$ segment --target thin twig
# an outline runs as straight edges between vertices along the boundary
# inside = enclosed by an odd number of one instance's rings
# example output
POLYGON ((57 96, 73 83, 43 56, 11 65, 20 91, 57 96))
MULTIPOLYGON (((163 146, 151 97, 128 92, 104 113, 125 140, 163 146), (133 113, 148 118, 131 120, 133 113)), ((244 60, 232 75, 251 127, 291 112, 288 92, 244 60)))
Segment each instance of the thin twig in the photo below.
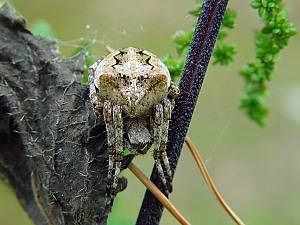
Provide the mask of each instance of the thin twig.
POLYGON ((185 142, 188 148, 191 152, 196 162, 205 181, 213 195, 214 195, 223 208, 236 223, 236 224, 241 225, 245 225, 244 223, 234 212, 225 201, 221 195, 218 191, 212 179, 209 174, 204 162, 201 157, 199 153, 189 137, 185 137, 185 142))
POLYGON ((128 166, 128 167, 133 174, 145 185, 148 189, 161 203, 175 218, 180 224, 187 225, 191 225, 175 207, 165 195, 157 188, 155 184, 151 182, 151 180, 147 178, 139 168, 131 162, 128 166))

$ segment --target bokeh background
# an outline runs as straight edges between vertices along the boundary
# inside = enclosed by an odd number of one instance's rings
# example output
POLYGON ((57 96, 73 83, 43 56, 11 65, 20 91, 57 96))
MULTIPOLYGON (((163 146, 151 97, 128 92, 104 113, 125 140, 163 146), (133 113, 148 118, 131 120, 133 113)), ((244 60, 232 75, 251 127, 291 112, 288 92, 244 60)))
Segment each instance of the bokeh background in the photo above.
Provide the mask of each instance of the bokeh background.
MULTIPOLYGON (((210 65, 188 133, 204 158, 211 174, 224 197, 246 224, 265 225, 300 225, 300 181, 299 177, 300 167, 300 65, 300 35, 293 37, 288 48, 282 52, 269 86, 268 102, 270 109, 267 126, 263 129, 247 119, 243 112, 238 109, 238 100, 243 87, 243 82, 238 72, 244 63, 254 59, 254 31, 260 28, 261 24, 254 10, 249 7, 250 1, 230 1, 230 7, 238 12, 236 28, 231 32, 227 41, 235 43, 238 51, 233 64, 226 67, 210 65)), ((95 43, 92 48, 92 56, 96 58, 105 55, 104 45, 108 44, 115 48, 133 46, 144 48, 160 56, 170 53, 175 53, 174 46, 169 38, 177 29, 189 30, 194 19, 186 13, 196 5, 193 0, 138 1, 134 0, 91 0, 87 1, 71 0, 12 0, 11 2, 26 19, 29 26, 42 19, 50 24, 64 54, 68 55, 79 43, 81 39, 93 39, 95 43)), ((233 223, 210 194, 189 152, 184 147, 175 177, 174 190, 170 198, 175 205, 188 219, 193 224, 229 225, 233 223)), ((122 173, 129 179, 128 188, 117 196, 108 224, 134 224, 143 196, 145 189, 128 170, 122 173)), ((7 184, 0 182, 0 225, 28 225, 32 223, 17 201, 16 197, 7 184)), ((290 17, 299 31, 300 28, 300 0, 285 0, 290 17)), ((137 157, 134 161, 146 174, 150 174, 153 163, 152 156, 137 157)), ((178 224, 166 210, 160 223, 164 225, 178 224)))

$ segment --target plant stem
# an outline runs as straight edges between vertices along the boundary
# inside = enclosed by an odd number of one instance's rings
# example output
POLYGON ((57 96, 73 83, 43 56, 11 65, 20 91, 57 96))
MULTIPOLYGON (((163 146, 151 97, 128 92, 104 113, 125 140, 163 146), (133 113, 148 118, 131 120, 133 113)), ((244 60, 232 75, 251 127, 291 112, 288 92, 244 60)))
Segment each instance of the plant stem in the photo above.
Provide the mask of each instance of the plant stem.
MULTIPOLYGON (((225 12, 228 0, 205 0, 195 28, 189 52, 186 59, 184 68, 179 85, 180 94, 176 101, 176 105, 172 114, 172 120, 170 125, 168 149, 167 150, 170 164, 174 174, 184 141, 199 93, 201 89, 202 85, 210 58, 213 49, 223 16, 225 12)), ((159 201, 147 190, 136 222, 137 225, 158 225, 163 211, 163 207, 159 201)), ((163 190, 162 184, 155 168, 152 169, 151 180, 156 186, 163 190)))
POLYGON ((174 217, 180 224, 185 225, 190 225, 190 223, 184 217, 175 207, 170 201, 147 177, 135 164, 131 162, 128 166, 129 170, 142 182, 145 186, 166 208, 174 217))

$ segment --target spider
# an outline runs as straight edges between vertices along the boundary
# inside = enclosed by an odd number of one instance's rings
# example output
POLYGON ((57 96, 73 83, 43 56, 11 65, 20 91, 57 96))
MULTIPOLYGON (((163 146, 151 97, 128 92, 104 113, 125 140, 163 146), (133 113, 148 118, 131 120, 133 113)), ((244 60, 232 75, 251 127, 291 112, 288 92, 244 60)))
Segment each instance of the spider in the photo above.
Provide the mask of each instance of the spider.
POLYGON ((160 60, 160 59, 148 51, 133 47, 129 47, 113 51, 104 58, 97 61, 89 67, 89 86, 90 92, 89 96, 96 116, 103 119, 106 125, 108 152, 108 186, 112 193, 116 190, 122 161, 124 157, 124 151, 129 149, 132 155, 145 154, 151 147, 153 154, 156 168, 167 193, 171 188, 170 187, 172 173, 166 151, 169 123, 175 102, 174 100, 179 93, 177 88, 171 80, 169 72, 167 68, 160 60))

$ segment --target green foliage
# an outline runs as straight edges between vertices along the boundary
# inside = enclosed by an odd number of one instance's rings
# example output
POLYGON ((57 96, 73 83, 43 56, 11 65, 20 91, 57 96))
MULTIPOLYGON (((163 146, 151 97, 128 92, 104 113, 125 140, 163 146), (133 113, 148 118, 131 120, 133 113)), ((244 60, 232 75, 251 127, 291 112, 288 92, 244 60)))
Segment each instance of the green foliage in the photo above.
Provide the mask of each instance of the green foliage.
POLYGON ((170 55, 166 55, 162 60, 163 61, 166 66, 167 64, 167 66, 173 81, 176 77, 179 77, 183 69, 184 65, 184 61, 182 57, 175 58, 170 55))
POLYGON ((236 12, 231 9, 227 9, 224 15, 224 16, 218 37, 213 53, 213 64, 227 65, 231 63, 236 52, 235 47, 234 45, 225 43, 224 40, 227 36, 226 29, 233 29, 235 26, 236 12))
MULTIPOLYGON (((213 64, 228 65, 233 61, 233 57, 235 53, 235 46, 230 44, 225 44, 224 40, 227 36, 226 29, 230 29, 234 28, 235 23, 234 23, 236 16, 236 12, 230 9, 227 9, 222 22, 221 29, 219 33, 217 43, 213 52, 213 64)), ((181 30, 176 32, 171 38, 175 45, 177 56, 175 57, 168 55, 163 58, 163 61, 167 66, 170 72, 171 76, 173 80, 177 77, 179 77, 183 69, 184 65, 184 59, 190 44, 195 26, 195 24, 191 31, 183 31, 181 30)), ((195 8, 188 13, 194 17, 198 17, 204 0, 196 0, 196 4, 197 4, 195 8)))
POLYGON ((80 42, 78 47, 77 47, 73 50, 71 55, 76 55, 82 53, 85 55, 85 70, 83 73, 82 79, 82 83, 85 85, 87 85, 88 81, 88 70, 89 66, 93 63, 93 59, 91 55, 90 49, 93 44, 93 41, 91 40, 84 40, 80 42))
POLYGON ((35 35, 39 35, 43 37, 45 37, 49 39, 53 39, 54 37, 54 33, 52 29, 50 24, 47 21, 43 20, 40 19, 33 23, 30 29, 33 34, 35 35))
POLYGON ((263 28, 256 33, 255 43, 256 51, 256 58, 255 62, 246 64, 240 72, 245 81, 244 95, 241 98, 240 105, 242 109, 244 109, 249 117, 262 127, 265 123, 266 116, 268 111, 265 100, 267 95, 266 90, 266 84, 270 79, 274 68, 275 62, 281 49, 287 46, 290 37, 296 34, 296 31, 293 25, 288 20, 283 4, 281 0, 252 0, 251 6, 258 11, 259 17, 263 20, 264 24, 263 28))
POLYGON ((123 157, 124 156, 127 156, 131 154, 132 154, 130 150, 131 149, 129 149, 125 147, 122 152, 123 157))
MULTIPOLYGON (((290 37, 296 34, 295 28, 289 21, 286 14, 282 0, 252 0, 251 6, 258 11, 259 16, 265 24, 263 28, 256 33, 255 45, 256 47, 256 57, 255 61, 247 64, 240 72, 245 81, 244 93, 240 101, 240 107, 245 110, 250 119, 254 120, 260 127, 264 125, 268 110, 265 101, 267 95, 266 82, 270 79, 271 75, 274 70, 275 62, 279 53, 288 43, 290 37)), ((224 40, 228 35, 226 30, 235 28, 236 12, 230 9, 227 9, 224 16, 216 44, 212 54, 213 60, 213 64, 227 65, 231 63, 236 52, 234 45, 225 43, 224 40)), ((175 45, 177 54, 176 58, 168 55, 162 59, 169 69, 172 79, 180 76, 184 66, 184 57, 190 44, 193 32, 191 31, 177 31, 171 38, 175 45)), ((202 6, 203 0, 196 0, 197 6, 188 13, 198 18, 202 6)))
POLYGON ((233 60, 233 57, 236 52, 235 50, 235 46, 230 44, 226 44, 220 41, 216 43, 213 53, 214 61, 213 63, 216 64, 226 65, 230 64, 233 60))
POLYGON ((193 32, 191 31, 185 32, 181 30, 172 35, 171 39, 176 45, 176 50, 178 55, 181 56, 184 52, 189 46, 190 42, 192 38, 193 32))

